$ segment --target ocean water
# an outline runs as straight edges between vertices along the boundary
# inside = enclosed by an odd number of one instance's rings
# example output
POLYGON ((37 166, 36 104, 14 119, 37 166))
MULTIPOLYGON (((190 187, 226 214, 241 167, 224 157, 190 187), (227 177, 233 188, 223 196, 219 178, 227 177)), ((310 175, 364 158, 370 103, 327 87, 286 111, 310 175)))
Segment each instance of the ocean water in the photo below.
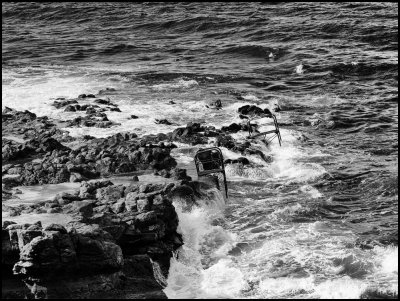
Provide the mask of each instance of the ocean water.
MULTIPOLYGON (((190 122, 201 122, 219 127, 239 121, 237 109, 247 103, 270 109, 278 104, 282 109, 277 115, 283 141, 282 148, 274 141, 268 148, 258 143, 254 146, 273 158, 271 163, 266 163, 255 156, 247 156, 253 167, 227 166, 229 197, 226 203, 216 194, 202 205, 187 212, 176 202, 184 244, 173 258, 165 292, 169 298, 338 298, 398 297, 398 3, 67 3, 2 3, 2 105, 65 120, 84 113, 65 112, 50 105, 57 97, 73 98, 82 93, 95 93, 111 87, 104 95, 120 107, 121 111, 107 113, 109 119, 121 124, 110 128, 67 128, 74 137, 87 134, 99 137, 131 131, 141 135, 171 131, 190 122), (206 108, 205 103, 221 99, 223 108, 217 111, 206 108), (155 119, 168 119, 173 125, 156 124, 155 119), (132 114, 140 118, 129 119, 132 114)), ((193 174, 193 156, 197 148, 181 144, 174 152, 179 164, 193 174)), ((224 157, 234 159, 242 155, 222 148, 224 157)), ((233 134, 235 139, 244 140, 247 133, 233 134)))

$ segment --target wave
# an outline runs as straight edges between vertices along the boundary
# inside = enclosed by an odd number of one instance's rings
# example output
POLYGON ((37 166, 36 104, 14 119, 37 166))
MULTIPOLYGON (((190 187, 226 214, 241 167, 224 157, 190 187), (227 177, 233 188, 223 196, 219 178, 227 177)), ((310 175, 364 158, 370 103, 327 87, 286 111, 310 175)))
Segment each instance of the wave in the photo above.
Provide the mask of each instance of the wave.
POLYGON ((207 31, 212 30, 212 31, 235 27, 237 23, 224 18, 207 16, 199 16, 199 17, 179 19, 177 20, 161 21, 153 22, 149 22, 142 24, 137 25, 133 28, 144 30, 171 31, 178 33, 190 33, 207 31))
POLYGON ((132 53, 133 50, 137 50, 139 47, 133 45, 127 44, 120 44, 116 45, 107 47, 106 48, 99 51, 100 54, 109 55, 113 55, 118 54, 124 52, 128 52, 132 53))
POLYGON ((263 58, 268 58, 268 55, 275 50, 271 47, 268 47, 260 45, 240 45, 236 46, 226 47, 221 50, 219 50, 219 54, 243 55, 252 57, 263 58))

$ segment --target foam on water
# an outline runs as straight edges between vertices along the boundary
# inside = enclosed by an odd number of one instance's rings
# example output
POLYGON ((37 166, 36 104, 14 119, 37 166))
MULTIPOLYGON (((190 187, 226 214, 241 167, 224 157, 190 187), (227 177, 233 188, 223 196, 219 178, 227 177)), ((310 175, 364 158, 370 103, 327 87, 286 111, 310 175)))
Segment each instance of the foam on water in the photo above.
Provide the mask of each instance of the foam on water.
POLYGON ((2 84, 2 109, 6 106, 20 110, 28 110, 40 116, 47 116, 56 118, 59 112, 49 105, 54 101, 52 98, 62 97, 73 98, 83 93, 96 93, 100 90, 108 86, 115 86, 119 84, 113 80, 108 82, 103 79, 100 82, 97 77, 89 74, 83 71, 66 70, 54 68, 50 69, 36 68, 20 68, 18 71, 2 70, 2 77, 6 79, 10 79, 9 84, 2 84))
POLYGON ((223 197, 215 199, 213 203, 208 202, 204 202, 202 207, 193 207, 191 211, 184 210, 180 203, 173 202, 179 218, 179 223, 178 232, 182 234, 184 245, 178 250, 178 254, 172 258, 167 283, 168 284, 164 291, 169 298, 196 298, 200 297, 209 298, 231 298, 236 296, 245 283, 239 269, 235 268, 234 263, 227 257, 227 253, 234 246, 236 238, 234 234, 227 231, 220 225, 215 225, 215 221, 223 216, 223 197))
POLYGON ((324 282, 320 284, 315 287, 315 297, 318 297, 322 299, 359 299, 361 295, 366 289, 368 285, 364 281, 352 279, 346 276, 342 278, 329 280, 324 282))
POLYGON ((246 100, 251 101, 256 101, 260 100, 257 96, 250 94, 245 95, 241 96, 246 100))
POLYGON ((158 91, 170 90, 179 89, 186 89, 194 87, 199 86, 198 82, 195 80, 188 80, 180 79, 178 82, 174 83, 169 83, 153 85, 152 88, 158 91))
MULTIPOLYGON (((246 158, 256 166, 247 167, 236 164, 226 166, 226 171, 231 180, 243 180, 244 178, 256 180, 263 180, 268 179, 272 181, 277 181, 286 180, 289 182, 307 182, 315 179, 326 173, 325 168, 317 163, 309 162, 303 162, 308 160, 312 161, 316 158, 331 156, 328 154, 324 154, 321 150, 317 151, 301 148, 298 144, 298 138, 300 134, 294 131, 285 130, 281 130, 281 135, 285 138, 281 147, 275 139, 267 146, 261 142, 253 141, 252 146, 260 150, 265 154, 272 157, 272 163, 265 162, 259 155, 246 155, 246 158)), ((224 158, 229 159, 236 159, 242 156, 221 146, 224 158)), ((244 141, 247 135, 241 131, 232 135, 237 141, 244 141)), ((307 188, 304 186, 303 190, 308 189, 310 194, 316 197, 321 197, 315 189, 307 188)))
POLYGON ((314 280, 312 276, 305 278, 269 278, 265 279, 260 282, 259 287, 261 298, 282 297, 288 297, 300 294, 303 294, 313 290, 314 287, 313 282, 314 280))
POLYGON ((392 273, 397 274, 398 272, 398 247, 388 247, 384 248, 380 247, 375 247, 376 253, 376 257, 378 261, 378 268, 381 272, 386 273, 392 273))
MULTIPOLYGON (((361 251, 357 249, 345 249, 355 237, 352 233, 344 229, 336 231, 332 225, 321 224, 319 222, 286 228, 275 225, 273 230, 266 233, 268 238, 263 245, 237 258, 238 263, 245 278, 253 285, 253 289, 247 294, 253 298, 290 298, 302 296, 308 298, 358 298, 367 289, 369 284, 359 279, 358 276, 368 274, 372 268, 371 255, 370 251, 361 251)), ((292 208, 286 207, 279 212, 274 212, 273 215, 282 217, 294 214, 297 210, 301 209, 301 205, 293 205, 292 208)), ((244 233, 242 237, 247 237, 247 241, 254 241, 256 237, 249 237, 250 233, 244 233)))

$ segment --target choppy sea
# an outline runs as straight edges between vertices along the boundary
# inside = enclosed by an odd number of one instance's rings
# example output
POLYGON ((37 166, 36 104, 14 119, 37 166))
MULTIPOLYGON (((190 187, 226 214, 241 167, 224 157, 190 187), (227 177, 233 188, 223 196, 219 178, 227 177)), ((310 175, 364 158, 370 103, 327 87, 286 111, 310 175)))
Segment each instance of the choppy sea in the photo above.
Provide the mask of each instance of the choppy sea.
MULTIPOLYGON (((94 93, 111 87, 106 96, 122 110, 108 113, 108 119, 122 124, 109 128, 68 128, 72 136, 87 134, 98 137, 131 131, 141 135, 171 131, 192 121, 219 127, 240 121, 237 110, 241 105, 254 104, 264 108, 279 106, 282 110, 276 113, 283 141, 281 148, 275 141, 269 148, 258 144, 259 149, 273 158, 269 164, 254 156, 247 156, 253 167, 244 169, 233 165, 227 166, 229 197, 226 203, 220 198, 187 212, 175 203, 180 219, 179 230, 184 236, 184 244, 173 259, 164 291, 169 298, 365 298, 398 296, 398 3, 126 3, 65 3, 2 3, 2 105, 60 119, 71 119, 82 113, 65 112, 50 105, 57 97, 76 97, 82 93, 94 93), (223 106, 221 110, 210 110, 204 103, 220 98, 223 106), (173 125, 156 124, 154 119, 168 119, 173 125), (132 113, 140 118, 131 120, 132 113)), ((174 155, 181 166, 193 174, 193 156, 198 148, 180 144, 174 155)), ((233 159, 242 155, 222 148, 224 157, 233 159)), ((246 133, 238 132, 236 139, 245 139, 246 133)))

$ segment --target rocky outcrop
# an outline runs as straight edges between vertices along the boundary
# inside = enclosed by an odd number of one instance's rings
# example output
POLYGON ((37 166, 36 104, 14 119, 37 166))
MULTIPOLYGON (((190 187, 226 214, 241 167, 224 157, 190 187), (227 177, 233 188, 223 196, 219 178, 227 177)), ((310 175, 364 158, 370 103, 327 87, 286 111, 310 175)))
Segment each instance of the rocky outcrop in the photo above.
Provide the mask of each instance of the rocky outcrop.
POLYGON ((59 208, 59 212, 67 213, 75 218, 64 226, 57 224, 52 224, 42 227, 41 223, 31 224, 20 224, 4 221, 2 229, 2 261, 3 269, 10 270, 25 282, 30 291, 30 296, 37 298, 48 297, 93 298, 104 293, 107 297, 118 296, 122 297, 135 296, 140 299, 145 291, 150 291, 152 296, 165 297, 154 276, 153 269, 159 269, 166 277, 172 252, 182 245, 182 237, 177 233, 178 217, 171 202, 172 190, 182 185, 176 183, 162 184, 142 184, 135 182, 128 186, 116 185, 109 181, 99 181, 95 182, 83 182, 78 190, 73 193, 60 193, 53 200, 39 204, 37 209, 59 208))
MULTIPOLYGON (((57 138, 67 133, 59 131, 48 119, 43 119, 45 123, 39 122, 35 114, 28 112, 21 112, 6 108, 3 112, 3 128, 11 131, 15 125, 30 134, 24 135, 30 139, 23 143, 4 138, 2 139, 3 147, 2 151, 3 163, 11 163, 1 170, 3 175, 20 175, 14 179, 14 184, 28 185, 69 182, 79 182, 84 180, 97 178, 106 175, 130 172, 138 170, 149 169, 155 172, 163 170, 166 175, 170 170, 176 166, 176 162, 170 155, 170 150, 176 146, 170 143, 165 143, 169 137, 164 134, 146 136, 138 140, 136 134, 117 134, 111 137, 98 139, 91 137, 82 141, 82 146, 73 150, 63 144, 57 138), (30 122, 27 127, 18 123, 21 118, 30 122), (50 130, 43 129, 50 126, 50 130), (12 164, 17 160, 18 164, 12 164)), ((78 117, 70 122, 74 123, 79 119, 79 125, 86 118, 78 117)), ((104 122, 96 119, 95 123, 104 122)))
POLYGON ((57 127, 55 123, 46 116, 38 117, 35 114, 28 111, 19 111, 6 107, 5 108, 2 113, 2 140, 4 140, 4 136, 9 135, 18 138, 18 140, 23 140, 27 141, 36 138, 41 135, 54 138, 60 142, 68 142, 74 140, 73 138, 68 135, 68 132, 61 130, 57 127))
POLYGON ((240 107, 238 110, 239 113, 243 115, 254 116, 254 115, 258 116, 262 116, 266 115, 272 117, 272 114, 269 109, 262 109, 254 105, 247 105, 240 107))
POLYGON ((69 121, 67 121, 67 126, 70 127, 79 127, 81 126, 90 127, 107 128, 116 125, 121 125, 118 123, 110 121, 105 113, 99 112, 94 112, 96 113, 91 113, 86 116, 80 116, 73 119, 69 121))

